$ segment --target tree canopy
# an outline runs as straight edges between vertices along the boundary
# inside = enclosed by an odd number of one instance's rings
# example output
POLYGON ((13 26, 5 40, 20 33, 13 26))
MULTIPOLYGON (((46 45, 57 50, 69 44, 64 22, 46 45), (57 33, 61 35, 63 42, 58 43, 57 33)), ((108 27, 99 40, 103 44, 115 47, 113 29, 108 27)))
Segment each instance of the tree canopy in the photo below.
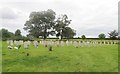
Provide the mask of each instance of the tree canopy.
POLYGON ((86 36, 84 35, 81 36, 82 39, 86 39, 86 36))
POLYGON ((69 20, 67 15, 65 14, 63 15, 61 15, 61 16, 57 18, 56 23, 54 27, 57 32, 56 36, 57 34, 57 37, 61 35, 62 37, 69 38, 74 38, 72 37, 76 35, 75 30, 71 29, 69 26, 71 22, 71 20, 69 20), (62 31, 62 32, 61 33, 61 31, 62 31))
POLYGON ((45 38, 51 33, 48 33, 52 31, 47 32, 49 31, 48 30, 52 29, 54 25, 54 21, 56 13, 54 11, 50 9, 46 10, 48 11, 34 12, 32 12, 29 17, 29 20, 25 22, 27 23, 24 24, 25 27, 23 28, 28 31, 30 35, 32 35, 34 37, 39 38, 39 36, 43 36, 43 38, 45 38))
POLYGON ((118 35, 118 32, 115 30, 112 31, 108 33, 111 40, 112 39, 117 39, 118 35))
POLYGON ((56 36, 60 36, 60 35, 64 37, 73 37, 75 35, 75 31, 69 27, 68 27, 70 23, 71 20, 68 20, 68 19, 67 15, 62 15, 64 16, 58 17, 56 20, 56 14, 53 10, 49 9, 47 11, 33 12, 32 11, 29 17, 29 21, 28 19, 24 25, 25 26, 24 29, 25 30, 29 32, 29 35, 34 36, 32 37, 39 38, 41 35, 44 39, 46 38, 50 35, 52 35, 56 34, 56 36), (60 34, 61 28, 63 32, 60 34), (70 31, 69 32, 69 33, 66 32, 70 31))
POLYGON ((18 28, 15 32, 15 36, 22 36, 21 33, 21 32, 18 28))
POLYGON ((106 35, 103 33, 102 33, 97 36, 101 39, 105 39, 106 35))
POLYGON ((6 39, 14 37, 14 33, 10 32, 6 29, 5 30, 4 28, 0 30, 0 37, 2 37, 2 40, 6 40, 6 39))

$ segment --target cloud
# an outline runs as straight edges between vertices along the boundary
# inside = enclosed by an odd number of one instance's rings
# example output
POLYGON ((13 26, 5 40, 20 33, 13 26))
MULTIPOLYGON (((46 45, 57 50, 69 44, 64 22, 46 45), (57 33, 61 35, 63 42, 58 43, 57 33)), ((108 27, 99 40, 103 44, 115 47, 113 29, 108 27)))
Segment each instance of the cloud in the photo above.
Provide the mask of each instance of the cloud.
POLYGON ((5 19, 14 19, 18 18, 18 14, 13 10, 10 8, 6 7, 4 8, 0 8, 0 18, 5 19))
POLYGON ((76 1, 70 0, 36 0, 31 2, 22 0, 21 1, 15 2, 16 1, 10 2, 3 2, 0 7, 3 7, 1 12, 0 13, 0 15, 2 11, 2 15, 3 17, 4 15, 3 27, 5 27, 13 31, 13 28, 20 28, 22 30, 22 34, 26 35, 26 32, 22 29, 24 26, 25 21, 28 19, 30 12, 35 11, 40 11, 49 9, 53 9, 56 13, 57 15, 62 14, 67 14, 70 20, 71 19, 72 21, 70 27, 71 27, 76 30, 77 34, 77 36, 80 36, 84 34, 88 36, 94 37, 98 37, 98 33, 99 34, 103 32, 107 34, 110 31, 116 29, 118 29, 118 12, 117 14, 118 7, 117 9, 118 0, 100 0, 102 1, 96 0, 74 0, 76 1))

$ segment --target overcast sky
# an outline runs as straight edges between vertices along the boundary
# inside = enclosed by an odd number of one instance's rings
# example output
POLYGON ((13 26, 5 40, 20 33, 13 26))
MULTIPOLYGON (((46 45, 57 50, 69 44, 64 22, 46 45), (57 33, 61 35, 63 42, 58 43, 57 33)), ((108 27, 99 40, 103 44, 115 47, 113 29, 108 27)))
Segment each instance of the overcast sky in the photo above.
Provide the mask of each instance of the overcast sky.
POLYGON ((24 24, 27 19, 28 21, 28 19, 30 12, 35 11, 41 11, 49 9, 51 9, 56 12, 57 15, 63 14, 67 14, 69 19, 73 20, 72 21, 70 25, 70 27, 71 27, 76 30, 77 36, 86 35, 86 37, 98 37, 98 34, 103 33, 107 34, 109 32, 113 30, 117 30, 118 28, 118 1, 120 0, 31 0, 33 1, 27 0, 20 0, 19 2, 14 0, 8 0, 10 1, 5 0, 1 0, 0 5, 0 21, 2 25, 1 29, 2 28, 5 28, 12 32, 13 32, 17 29, 20 29, 22 33, 22 35, 26 35, 27 33, 27 32, 23 30, 24 24))

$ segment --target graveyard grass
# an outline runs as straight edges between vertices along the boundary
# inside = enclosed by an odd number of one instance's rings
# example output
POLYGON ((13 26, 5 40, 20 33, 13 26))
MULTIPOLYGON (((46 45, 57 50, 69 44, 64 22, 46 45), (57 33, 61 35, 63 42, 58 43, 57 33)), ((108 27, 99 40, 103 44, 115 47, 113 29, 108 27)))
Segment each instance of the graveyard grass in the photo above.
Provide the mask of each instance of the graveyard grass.
POLYGON ((89 48, 86 46, 87 47, 83 47, 75 48, 75 47, 71 45, 72 46, 67 46, 61 47, 63 46, 58 47, 54 46, 52 52, 48 51, 48 48, 46 48, 42 45, 39 45, 39 48, 36 48, 32 45, 30 45, 29 49, 24 49, 23 46, 18 50, 15 50, 15 49, 10 52, 7 48, 8 44, 6 42, 2 42, 2 71, 5 72, 118 72, 118 45, 99 45, 96 47, 93 46, 89 48), (26 56, 26 53, 29 53, 29 56, 26 56))

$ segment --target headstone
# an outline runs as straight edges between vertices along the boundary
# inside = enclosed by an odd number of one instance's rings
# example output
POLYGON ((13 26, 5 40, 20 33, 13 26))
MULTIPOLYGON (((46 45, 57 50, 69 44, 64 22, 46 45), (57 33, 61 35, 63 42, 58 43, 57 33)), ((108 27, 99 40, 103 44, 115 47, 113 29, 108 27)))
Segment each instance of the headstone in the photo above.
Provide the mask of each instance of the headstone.
POLYGON ((49 45, 53 46, 54 44, 55 43, 51 40, 47 43, 49 43, 49 45))
POLYGON ((13 46, 13 40, 10 40, 10 45, 13 46))
POLYGON ((17 41, 15 39, 14 42, 15 46, 17 43, 17 41))
POLYGON ((47 42, 48 41, 44 40, 44 46, 47 47, 48 45, 47 46, 47 42))
POLYGON ((31 41, 27 41, 27 44, 30 45, 31 43, 31 41))
POLYGON ((88 40, 87 43, 88 47, 92 47, 90 45, 90 42, 88 40))
POLYGON ((69 45, 69 41, 67 39, 66 44, 68 47, 69 45))
POLYGON ((61 41, 61 46, 64 46, 64 41, 61 41))
POLYGON ((28 45, 29 46, 27 41, 25 41, 24 44, 24 48, 27 49, 28 49, 28 45))
POLYGON ((97 46, 97 42, 95 40, 94 45, 95 48, 97 46))
POLYGON ((74 41, 74 47, 77 48, 78 48, 78 42, 76 41, 74 41))
POLYGON ((108 43, 111 44, 111 42, 108 43))
POLYGON ((52 46, 49 46, 49 51, 52 51, 52 46))
POLYGON ((50 51, 54 50, 52 49, 53 45, 53 41, 51 39, 50 43, 49 48, 48 47, 49 51, 50 51))
POLYGON ((73 43, 73 41, 70 41, 71 46, 73 43))
POLYGON ((81 41, 81 47, 84 47, 84 41, 81 41))
POLYGON ((105 40, 104 43, 105 44, 106 44, 105 40))
POLYGON ((23 40, 20 40, 20 44, 23 45, 24 44, 23 40))
POLYGON ((58 42, 60 41, 56 41, 56 45, 58 48, 60 43, 58 42))
POLYGON ((37 47, 38 49, 38 41, 33 41, 33 43, 36 49, 37 47))
POLYGON ((7 40, 7 44, 10 44, 10 40, 7 40))
POLYGON ((100 45, 102 45, 102 41, 100 41, 100 45))
POLYGON ((114 41, 111 43, 114 44, 114 41))
POLYGON ((81 46, 81 41, 79 41, 79 46, 81 46))

